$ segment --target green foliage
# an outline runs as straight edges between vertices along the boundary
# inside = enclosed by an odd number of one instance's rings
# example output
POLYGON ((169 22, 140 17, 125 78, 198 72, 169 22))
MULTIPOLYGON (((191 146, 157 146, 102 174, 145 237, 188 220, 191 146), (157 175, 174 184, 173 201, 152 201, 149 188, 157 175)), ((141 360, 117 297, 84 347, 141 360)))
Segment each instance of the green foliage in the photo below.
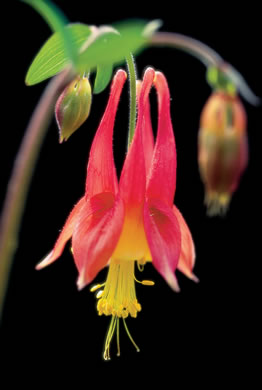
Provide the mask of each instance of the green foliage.
POLYGON ((143 34, 143 31, 147 23, 142 20, 132 20, 130 21, 121 22, 111 26, 114 28, 102 28, 98 29, 96 39, 84 50, 80 53, 79 60, 79 65, 80 69, 83 67, 92 70, 99 64, 105 65, 110 64, 118 64, 123 62, 129 53, 137 54, 146 45, 147 39, 143 34))
MULTIPOLYGON (((99 28, 94 27, 90 28, 87 25, 78 23, 68 25, 64 30, 70 31, 70 38, 75 51, 78 53, 76 63, 76 71, 81 74, 88 72, 97 70, 97 72, 94 89, 94 93, 99 93, 104 90, 110 81, 112 74, 113 66, 124 62, 127 56, 131 53, 137 54, 146 46, 148 38, 160 24, 153 22, 148 23, 143 20, 127 20, 129 21, 120 22, 112 26, 103 26, 99 28)), ((42 47, 36 56, 31 65, 26 76, 26 85, 33 85, 53 76, 59 72, 69 63, 71 58, 65 48, 64 37, 60 32, 56 32, 50 37, 42 47)))
MULTIPOLYGON (((27 73, 26 78, 26 85, 33 85, 53 76, 59 72, 69 63, 70 59, 65 49, 63 37, 60 32, 56 32, 50 37, 42 47, 34 59, 27 73)), ((91 33, 90 28, 84 24, 76 23, 76 24, 67 25, 66 29, 70 30, 72 42, 76 50, 79 52, 80 48, 87 39, 91 33)))
POLYGON ((109 83, 111 79, 113 70, 113 66, 110 64, 108 65, 100 65, 97 67, 97 71, 95 80, 93 92, 96 94, 98 94, 104 90, 107 86, 109 83))
POLYGON ((71 62, 74 66, 76 65, 77 53, 72 37, 70 29, 65 28, 68 23, 67 19, 60 9, 54 4, 48 0, 21 0, 30 5, 40 14, 50 27, 52 31, 60 34, 62 43, 64 47, 64 50, 71 62))

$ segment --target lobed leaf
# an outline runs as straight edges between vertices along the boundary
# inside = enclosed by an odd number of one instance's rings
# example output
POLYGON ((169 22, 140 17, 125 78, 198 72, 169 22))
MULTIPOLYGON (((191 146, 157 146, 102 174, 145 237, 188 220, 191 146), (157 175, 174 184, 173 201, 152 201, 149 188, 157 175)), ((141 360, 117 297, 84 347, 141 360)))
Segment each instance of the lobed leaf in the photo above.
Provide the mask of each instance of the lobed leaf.
POLYGON ((64 46, 64 50, 65 50, 73 66, 76 66, 77 52, 73 41, 72 40, 71 31, 65 28, 68 23, 66 16, 63 13, 55 4, 53 4, 51 0, 21 0, 28 4, 33 8, 40 14, 50 27, 52 31, 60 33, 61 38, 64 46))
MULTIPOLYGON (((94 93, 99 93, 103 91, 110 81, 114 65, 122 63, 130 53, 136 54, 146 46, 148 39, 160 25, 158 21, 149 22, 139 19, 119 22, 111 26, 91 27, 90 29, 86 24, 77 23, 69 25, 65 28, 70 30, 72 43, 78 55, 77 62, 77 71, 80 73, 97 70, 94 89, 94 93)), ((62 70, 69 62, 69 57, 67 53, 60 33, 56 31, 46 42, 42 47, 36 56, 31 65, 26 76, 26 85, 33 85, 53 76, 62 70)))
POLYGON ((99 65, 118 64, 124 61, 127 55, 131 53, 136 54, 146 46, 148 36, 143 34, 145 28, 147 24, 147 22, 143 20, 127 20, 129 21, 120 22, 115 24, 110 28, 106 29, 102 27, 93 41, 81 50, 79 58, 79 66, 82 71, 84 68, 93 69, 99 65))
MULTIPOLYGON (((60 33, 56 32, 47 40, 38 53, 34 59, 27 73, 25 81, 27 85, 33 85, 53 76, 58 73, 66 66, 69 61, 69 58, 66 52, 63 40, 60 33)), ((76 51, 79 51, 83 44, 87 39, 91 33, 90 29, 87 25, 79 23, 67 25, 66 29, 69 29, 72 37, 72 43, 75 45, 76 51)))

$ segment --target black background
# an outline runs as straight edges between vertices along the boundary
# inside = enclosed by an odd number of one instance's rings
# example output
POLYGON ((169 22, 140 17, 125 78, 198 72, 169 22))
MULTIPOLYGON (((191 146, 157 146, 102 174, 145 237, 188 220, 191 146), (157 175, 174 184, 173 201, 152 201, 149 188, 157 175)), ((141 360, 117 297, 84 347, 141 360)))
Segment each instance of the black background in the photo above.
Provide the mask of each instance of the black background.
MULTIPOLYGON (((203 187, 199 177, 197 162, 197 136, 200 112, 211 91, 205 80, 205 69, 203 65, 186 54, 169 49, 148 49, 137 58, 137 67, 140 78, 147 64, 163 71, 168 78, 172 99, 172 116, 177 145, 178 162, 176 202, 190 226, 195 241, 197 257, 195 272, 201 282, 197 285, 178 274, 182 293, 173 293, 150 264, 145 267, 143 278, 155 280, 155 287, 137 286, 137 294, 143 308, 137 319, 128 320, 129 329, 142 352, 136 353, 122 327, 121 334, 121 357, 117 358, 115 342, 111 343, 111 362, 102 361, 102 351, 109 318, 97 316, 94 297, 87 287, 79 293, 75 284, 77 273, 68 246, 59 260, 51 266, 40 272, 35 271, 34 266, 52 247, 69 211, 83 193, 89 148, 108 98, 108 89, 100 95, 94 96, 90 118, 68 142, 60 145, 56 125, 53 120, 40 154, 28 199, 20 235, 20 241, 11 275, 1 330, 2 348, 5 365, 22 380, 30 381, 34 372, 40 380, 55 378, 59 380, 70 377, 86 381, 86 387, 93 378, 99 385, 104 381, 127 384, 134 378, 149 385, 160 378, 162 385, 173 384, 180 376, 186 383, 193 379, 196 383, 226 381, 228 377, 251 381, 257 368, 256 361, 252 359, 257 349, 258 310, 261 255, 259 249, 260 218, 259 189, 261 177, 260 147, 261 107, 255 108, 244 102, 248 117, 250 161, 226 218, 208 218, 203 203, 203 187), (251 360, 252 372, 247 367, 251 360)), ((245 8, 238 6, 231 9, 228 4, 192 5, 186 2, 173 5, 137 3, 115 5, 111 2, 105 5, 76 0, 72 2, 56 1, 70 20, 99 25, 131 17, 163 20, 162 31, 176 31, 196 38, 211 46, 242 73, 256 94, 262 96, 260 47, 258 10, 250 6, 245 8)), ((15 0, 12 4, 11 28, 15 33, 6 35, 6 51, 3 78, 4 109, 1 114, 4 124, 1 131, 1 198, 2 202, 14 159, 30 116, 47 82, 31 87, 25 87, 24 78, 28 67, 35 54, 50 34, 50 30, 41 17, 25 4, 15 0)), ((117 116, 114 140, 115 159, 119 173, 124 158, 128 119, 128 93, 125 87, 117 116)), ((106 272, 102 271, 97 278, 98 282, 105 280, 106 272)))

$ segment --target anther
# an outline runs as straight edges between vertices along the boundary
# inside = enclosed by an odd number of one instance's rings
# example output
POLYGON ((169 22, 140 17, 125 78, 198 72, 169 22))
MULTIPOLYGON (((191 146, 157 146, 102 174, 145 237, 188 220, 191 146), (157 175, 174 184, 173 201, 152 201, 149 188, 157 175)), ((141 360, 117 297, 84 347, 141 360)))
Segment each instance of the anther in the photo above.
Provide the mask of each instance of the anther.
POLYGON ((142 283, 144 285, 151 286, 155 285, 155 282, 154 282, 150 280, 142 280, 141 284, 142 283))
POLYGON ((104 292, 103 290, 99 290, 97 294, 96 295, 97 300, 98 299, 101 298, 104 292))
POLYGON ((90 288, 90 292, 94 292, 105 285, 105 282, 104 284, 100 284, 94 285, 94 286, 90 288))
POLYGON ((149 286, 153 286, 155 283, 153 281, 147 280, 143 280, 141 281, 137 280, 135 276, 134 277, 135 281, 138 283, 149 286))

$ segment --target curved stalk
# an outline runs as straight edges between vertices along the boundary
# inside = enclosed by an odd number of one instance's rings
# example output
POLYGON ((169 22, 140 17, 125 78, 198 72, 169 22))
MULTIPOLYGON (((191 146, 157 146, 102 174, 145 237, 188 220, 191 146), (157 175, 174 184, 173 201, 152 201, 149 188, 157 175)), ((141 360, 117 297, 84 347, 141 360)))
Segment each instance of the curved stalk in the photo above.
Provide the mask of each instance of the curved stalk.
POLYGON ((235 85, 239 92, 250 104, 254 105, 258 105, 261 103, 261 99, 254 94, 241 74, 229 64, 224 61, 222 57, 211 48, 205 44, 197 40, 178 33, 161 32, 157 32, 149 39, 149 45, 154 46, 161 46, 172 47, 184 51, 193 56, 197 58, 207 67, 214 66, 216 67, 227 76, 230 81, 235 85))
POLYGON ((156 32, 150 39, 150 44, 154 46, 161 46, 172 47, 177 49, 182 50, 192 55, 200 60, 204 65, 209 66, 219 66, 223 61, 222 57, 212 49, 206 45, 199 41, 190 37, 181 34, 168 32, 156 32))
POLYGON ((43 140, 48 128, 52 116, 55 103, 59 95, 65 87, 73 78, 72 68, 70 67, 51 80, 44 92, 34 112, 27 128, 15 161, 12 174, 9 182, 0 222, 0 320, 3 307, 4 299, 8 283, 8 279, 13 257, 18 245, 18 235, 29 186, 43 140))

